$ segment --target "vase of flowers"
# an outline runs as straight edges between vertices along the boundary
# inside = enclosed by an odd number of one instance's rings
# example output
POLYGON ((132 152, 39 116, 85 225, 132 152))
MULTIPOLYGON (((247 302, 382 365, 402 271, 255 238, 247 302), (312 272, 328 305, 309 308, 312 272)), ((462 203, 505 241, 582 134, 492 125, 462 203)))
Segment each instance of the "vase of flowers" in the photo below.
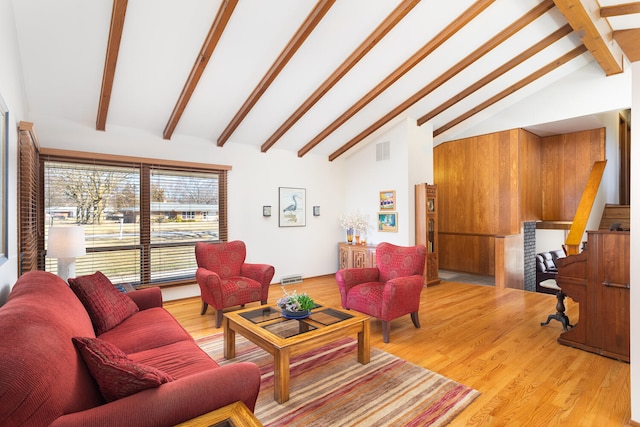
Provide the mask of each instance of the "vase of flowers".
POLYGON ((284 296, 278 299, 275 305, 282 310, 282 315, 287 318, 298 319, 308 317, 312 309, 316 307, 316 305, 312 298, 305 293, 297 294, 297 292, 289 293, 283 287, 284 296))
POLYGON ((358 213, 347 213, 340 216, 340 224, 342 228, 346 231, 347 241, 348 244, 354 244, 354 236, 356 244, 358 244, 361 236, 365 235, 368 227, 368 223, 367 218, 365 215, 358 213))
POLYGON ((358 213, 355 216, 354 226, 356 234, 356 244, 366 244, 366 237, 363 237, 366 235, 366 231, 368 227, 368 222, 366 216, 358 213))
POLYGON ((355 215, 350 213, 346 213, 340 216, 340 225, 346 232, 347 243, 352 245, 353 241, 354 233, 355 215))
POLYGON ((354 234, 354 228, 350 228, 346 230, 347 238, 347 243, 349 244, 353 244, 354 234))

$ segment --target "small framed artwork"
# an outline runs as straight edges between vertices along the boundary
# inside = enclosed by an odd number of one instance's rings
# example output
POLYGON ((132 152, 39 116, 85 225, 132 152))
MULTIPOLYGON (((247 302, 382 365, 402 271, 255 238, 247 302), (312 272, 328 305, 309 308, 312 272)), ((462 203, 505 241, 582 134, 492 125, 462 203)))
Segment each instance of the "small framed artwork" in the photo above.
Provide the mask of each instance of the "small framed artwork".
POLYGON ((264 205, 263 208, 263 216, 268 217, 272 216, 271 215, 271 206, 269 205, 264 205))
POLYGON ((320 216, 320 206, 313 206, 313 215, 316 216, 320 216))
POLYGON ((397 216, 397 212, 378 212, 378 231, 383 232, 398 232, 397 216))
POLYGON ((306 189, 302 188, 279 187, 279 227, 285 227, 306 226, 306 189))
POLYGON ((380 210, 396 210, 396 193, 393 189, 392 191, 380 191, 380 210))

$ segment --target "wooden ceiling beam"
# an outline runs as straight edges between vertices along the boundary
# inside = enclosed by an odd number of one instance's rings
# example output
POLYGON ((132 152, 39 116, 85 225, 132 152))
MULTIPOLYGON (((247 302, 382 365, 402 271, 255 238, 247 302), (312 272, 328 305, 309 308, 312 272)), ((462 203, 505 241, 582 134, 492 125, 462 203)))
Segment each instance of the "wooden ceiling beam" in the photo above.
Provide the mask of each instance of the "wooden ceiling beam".
POLYGON ((606 6, 600 8, 600 16, 605 18, 609 17, 640 13, 640 2, 629 3, 616 5, 606 6))
POLYGON ((623 30, 613 31, 613 38, 618 44, 624 52, 630 62, 640 61, 640 29, 627 29, 623 30))
POLYGON ((587 51, 587 46, 581 45, 559 58, 514 84, 462 115, 442 126, 434 131, 433 136, 439 135, 454 126, 458 124, 519 90, 559 67, 579 56, 587 51))
POLYGON ((545 0, 489 40, 446 71, 399 105, 367 128, 345 144, 329 156, 330 161, 334 160, 377 130, 407 109, 422 99, 489 52, 554 7, 552 0, 545 0))
POLYGON ((521 53, 506 63, 478 81, 450 98, 428 113, 418 119, 417 123, 419 127, 424 124, 452 106, 509 71, 569 34, 573 31, 570 25, 566 24, 565 26, 557 30, 537 43, 521 53))
POLYGON ((385 90, 398 80, 426 57, 450 38, 474 18, 494 2, 496 0, 480 0, 475 3, 438 34, 376 86, 309 142, 298 152, 298 156, 300 157, 315 147, 325 138, 341 126, 385 90))
POLYGON ((106 127, 106 122, 112 91, 115 73, 119 50, 125 19, 128 0, 113 0, 112 13, 108 40, 100 95, 96 123, 96 129, 104 131, 106 127))
POLYGON ((238 0, 223 0, 216 16, 200 50, 175 106, 165 127, 163 134, 163 139, 170 139, 191 97, 228 23, 237 4, 238 0))
POLYGON ((392 29, 419 3, 419 0, 403 0, 365 40, 300 106, 261 146, 261 151, 265 152, 270 148, 302 117, 345 75, 392 29))
POLYGON ((227 142, 230 137, 253 107, 268 88, 277 77, 300 47, 320 22, 335 2, 335 0, 320 0, 311 12, 268 71, 224 130, 217 141, 217 145, 221 147, 227 142))
POLYGON ((591 53, 607 76, 623 72, 623 54, 619 47, 613 42, 612 31, 605 19, 600 17, 600 10, 599 6, 595 0, 553 0, 557 7, 591 53))

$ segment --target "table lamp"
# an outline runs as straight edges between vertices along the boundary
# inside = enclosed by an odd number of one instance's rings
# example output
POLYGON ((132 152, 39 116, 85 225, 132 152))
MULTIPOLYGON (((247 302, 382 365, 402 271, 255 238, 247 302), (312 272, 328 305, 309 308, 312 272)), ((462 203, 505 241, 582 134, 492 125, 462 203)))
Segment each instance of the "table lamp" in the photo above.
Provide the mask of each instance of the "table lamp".
POLYGON ((47 258, 57 258, 57 275, 66 281, 70 277, 75 277, 75 257, 86 255, 84 227, 79 226, 51 226, 48 231, 48 235, 47 258))

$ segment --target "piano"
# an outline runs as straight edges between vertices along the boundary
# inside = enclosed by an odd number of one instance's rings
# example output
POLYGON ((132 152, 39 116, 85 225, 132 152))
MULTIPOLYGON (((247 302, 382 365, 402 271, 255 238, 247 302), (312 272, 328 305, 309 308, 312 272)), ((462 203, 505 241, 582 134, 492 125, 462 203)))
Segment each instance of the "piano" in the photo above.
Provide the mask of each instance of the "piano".
POLYGON ((558 272, 556 282, 564 294, 579 304, 579 319, 571 319, 575 326, 559 335, 559 343, 620 360, 629 362, 630 354, 630 274, 629 270, 630 252, 630 231, 602 230, 588 232, 587 247, 579 254, 557 259, 558 272))

